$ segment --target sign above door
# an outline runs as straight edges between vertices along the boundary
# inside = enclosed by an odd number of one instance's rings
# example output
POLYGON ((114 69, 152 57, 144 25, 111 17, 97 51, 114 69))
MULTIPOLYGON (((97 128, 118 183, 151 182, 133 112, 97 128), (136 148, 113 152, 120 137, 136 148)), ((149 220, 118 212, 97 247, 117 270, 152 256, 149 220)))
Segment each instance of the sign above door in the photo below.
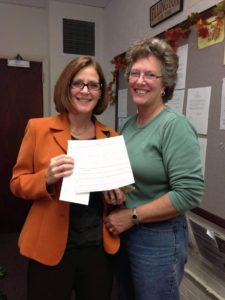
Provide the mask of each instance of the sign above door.
POLYGON ((161 0, 157 2, 157 3, 150 7, 150 26, 153 27, 160 23, 179 12, 183 10, 183 0, 161 0))

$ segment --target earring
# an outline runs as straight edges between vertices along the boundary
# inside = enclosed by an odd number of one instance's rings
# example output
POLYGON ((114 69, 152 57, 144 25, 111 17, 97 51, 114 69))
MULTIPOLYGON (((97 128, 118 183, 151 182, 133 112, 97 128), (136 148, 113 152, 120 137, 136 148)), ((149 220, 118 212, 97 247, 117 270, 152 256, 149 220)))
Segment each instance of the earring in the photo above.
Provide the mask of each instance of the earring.
POLYGON ((161 93, 161 96, 164 97, 165 95, 165 93, 164 89, 161 93))

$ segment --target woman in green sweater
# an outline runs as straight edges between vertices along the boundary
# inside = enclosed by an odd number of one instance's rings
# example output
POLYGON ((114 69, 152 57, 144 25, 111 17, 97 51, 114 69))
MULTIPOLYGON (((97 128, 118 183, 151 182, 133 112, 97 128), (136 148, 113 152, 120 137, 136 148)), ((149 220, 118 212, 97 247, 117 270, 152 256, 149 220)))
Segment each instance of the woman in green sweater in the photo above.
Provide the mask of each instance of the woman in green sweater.
MULTIPOLYGON (((195 129, 183 115, 174 111, 165 104, 172 98, 177 76, 178 62, 178 57, 172 48, 163 39, 149 38, 133 43, 126 54, 128 83, 134 103, 137 107, 137 114, 128 118, 121 130, 125 140, 135 179, 135 190, 126 194, 126 208, 117 208, 110 213, 105 221, 106 227, 115 235, 121 234, 121 246, 116 258, 118 291, 120 300, 179 300, 179 285, 182 278, 187 255, 187 226, 185 216, 185 212, 199 205, 203 194, 204 185, 199 146, 195 129)), ((112 191, 105 192, 105 198, 108 203, 113 203, 112 191)))

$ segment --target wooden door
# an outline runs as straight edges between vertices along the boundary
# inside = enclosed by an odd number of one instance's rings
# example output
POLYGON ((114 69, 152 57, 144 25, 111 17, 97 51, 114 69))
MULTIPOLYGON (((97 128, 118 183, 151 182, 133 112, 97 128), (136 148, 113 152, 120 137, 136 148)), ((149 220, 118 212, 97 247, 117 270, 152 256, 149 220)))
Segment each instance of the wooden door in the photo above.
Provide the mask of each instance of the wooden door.
POLYGON ((30 68, 8 67, 6 59, 0 59, 0 144, 0 233, 18 232, 23 224, 31 203, 13 196, 9 188, 9 183, 12 173, 12 169, 15 163, 21 142, 28 119, 35 117, 43 117, 43 95, 42 72, 42 62, 30 62, 30 68))

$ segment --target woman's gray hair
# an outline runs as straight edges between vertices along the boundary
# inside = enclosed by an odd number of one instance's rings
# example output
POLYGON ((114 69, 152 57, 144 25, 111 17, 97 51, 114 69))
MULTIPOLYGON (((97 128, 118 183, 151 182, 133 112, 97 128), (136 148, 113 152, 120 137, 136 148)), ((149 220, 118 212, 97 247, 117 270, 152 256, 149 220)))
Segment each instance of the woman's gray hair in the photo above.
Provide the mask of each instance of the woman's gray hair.
POLYGON ((125 59, 127 67, 125 74, 128 77, 133 64, 140 58, 148 57, 152 55, 156 57, 161 62, 162 68, 162 82, 165 89, 165 94, 163 97, 163 101, 166 102, 172 98, 176 82, 177 76, 177 71, 179 63, 179 59, 178 56, 173 49, 164 39, 154 38, 146 38, 137 41, 131 45, 126 53, 125 59))

